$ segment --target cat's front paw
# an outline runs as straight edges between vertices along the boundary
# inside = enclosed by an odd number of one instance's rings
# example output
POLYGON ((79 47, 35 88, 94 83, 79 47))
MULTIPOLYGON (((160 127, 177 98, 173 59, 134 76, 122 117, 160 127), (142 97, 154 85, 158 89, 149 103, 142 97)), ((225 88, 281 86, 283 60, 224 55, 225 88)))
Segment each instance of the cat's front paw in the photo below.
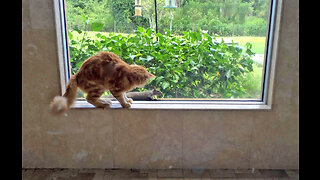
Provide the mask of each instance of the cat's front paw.
POLYGON ((133 103, 133 99, 132 98, 128 98, 127 101, 128 103, 132 104, 133 103))
POLYGON ((131 108, 131 104, 127 103, 126 104, 122 104, 120 105, 124 108, 131 108))

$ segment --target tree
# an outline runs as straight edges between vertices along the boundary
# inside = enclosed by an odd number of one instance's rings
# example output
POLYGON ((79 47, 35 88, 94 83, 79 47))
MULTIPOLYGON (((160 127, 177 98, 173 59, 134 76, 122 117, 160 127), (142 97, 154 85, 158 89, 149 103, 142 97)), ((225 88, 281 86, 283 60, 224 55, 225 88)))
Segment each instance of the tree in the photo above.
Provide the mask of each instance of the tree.
POLYGON ((268 5, 269 7, 270 0, 253 0, 252 4, 253 12, 253 16, 261 17, 262 18, 267 19, 268 14, 269 10, 268 5))
POLYGON ((223 15, 226 19, 227 18, 228 21, 232 23, 232 36, 234 36, 235 30, 235 25, 238 24, 242 24, 245 22, 246 16, 247 16, 252 12, 252 8, 250 3, 246 2, 244 2, 241 0, 224 0, 222 1, 223 15))
MULTIPOLYGON (((142 2, 142 12, 143 16, 147 18, 149 22, 149 26, 150 28, 155 29, 156 25, 155 20, 155 7, 154 0, 145 0, 143 1, 142 2)), ((162 7, 164 6, 164 0, 157 0, 157 13, 158 21, 163 18, 165 12, 164 12, 162 7)))
POLYGON ((114 28, 119 32, 123 32, 129 29, 130 29, 130 23, 132 22, 130 18, 132 15, 133 17, 134 7, 134 1, 122 0, 112 0, 111 6, 113 17, 114 15, 114 25, 115 27, 118 26, 118 28, 114 28))
MULTIPOLYGON (((207 30, 211 33, 218 33, 221 35, 243 35, 248 32, 246 27, 248 22, 251 27, 255 28, 255 35, 264 33, 262 26, 267 26, 262 23, 258 23, 256 28, 254 25, 258 22, 267 22, 269 11, 269 4, 270 0, 176 0, 176 4, 178 8, 172 9, 162 8, 165 4, 165 0, 157 0, 157 5, 158 27, 159 32, 164 32, 164 29, 168 29, 176 34, 182 34, 183 31, 200 29, 207 30)), ((134 17, 134 0, 66 0, 68 29, 90 30, 91 23, 104 23, 102 31, 115 32, 132 33, 139 26, 155 29, 155 23, 154 0, 142 0, 142 17, 134 17), (87 20, 89 20, 88 26, 86 26, 87 20)))
POLYGON ((67 20, 69 30, 70 29, 75 29, 88 30, 90 29, 86 29, 86 21, 89 21, 91 23, 95 22, 98 23, 103 23, 104 25, 104 30, 108 30, 112 29, 113 23, 112 24, 113 18, 110 6, 110 0, 66 0, 67 20))
POLYGON ((135 17, 134 14, 135 10, 134 9, 134 1, 122 0, 111 0, 111 8, 114 19, 114 32, 132 33, 136 28, 138 26, 146 27, 148 24, 147 19, 144 17, 135 17))

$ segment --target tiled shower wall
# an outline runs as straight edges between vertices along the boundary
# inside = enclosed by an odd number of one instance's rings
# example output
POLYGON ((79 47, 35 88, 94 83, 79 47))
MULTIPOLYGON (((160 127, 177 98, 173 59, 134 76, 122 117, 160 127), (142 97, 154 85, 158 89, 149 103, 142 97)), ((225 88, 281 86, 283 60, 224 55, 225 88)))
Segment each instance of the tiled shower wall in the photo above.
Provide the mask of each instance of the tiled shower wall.
POLYGON ((23 107, 23 168, 137 168, 148 169, 157 168, 161 169, 174 168, 203 168, 218 169, 223 168, 298 169, 299 155, 299 117, 299 103, 298 98, 299 94, 298 37, 298 0, 283 0, 279 41, 279 47, 274 84, 274 92, 272 110, 148 110, 126 109, 72 109, 65 115, 57 117, 50 114, 49 109, 49 103, 60 91, 60 85, 53 4, 53 0, 23 0, 22 4, 23 70, 23 97, 22 101, 23 107))

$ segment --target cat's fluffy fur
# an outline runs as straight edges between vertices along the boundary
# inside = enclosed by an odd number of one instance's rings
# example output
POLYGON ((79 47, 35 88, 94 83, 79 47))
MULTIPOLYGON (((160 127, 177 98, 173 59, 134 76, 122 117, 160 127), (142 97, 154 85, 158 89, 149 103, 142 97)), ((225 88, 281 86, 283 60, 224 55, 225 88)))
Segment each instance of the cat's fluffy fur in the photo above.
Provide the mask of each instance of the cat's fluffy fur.
POLYGON ((56 113, 61 113, 69 109, 76 98, 77 94, 77 87, 87 94, 86 100, 90 103, 97 107, 106 108, 110 107, 112 101, 100 99, 100 96, 108 89, 114 97, 118 100, 123 108, 131 108, 132 99, 126 97, 126 92, 136 87, 143 87, 149 80, 155 76, 147 71, 144 67, 136 65, 130 65, 121 60, 115 53, 101 51, 100 52, 86 60, 84 62, 77 73, 72 76, 66 88, 66 93, 62 96, 56 96, 50 104, 51 110, 56 113))

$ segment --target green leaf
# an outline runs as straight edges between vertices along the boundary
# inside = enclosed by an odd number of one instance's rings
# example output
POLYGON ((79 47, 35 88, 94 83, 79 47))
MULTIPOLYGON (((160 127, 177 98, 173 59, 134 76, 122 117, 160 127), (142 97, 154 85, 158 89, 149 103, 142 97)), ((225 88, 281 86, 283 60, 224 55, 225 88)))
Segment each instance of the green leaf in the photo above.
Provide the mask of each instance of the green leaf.
POLYGON ((74 30, 80 34, 83 32, 79 29, 77 28, 79 27, 75 27, 74 30))
POLYGON ((165 89, 166 89, 171 85, 167 82, 163 82, 162 84, 162 88, 165 89))
POLYGON ((73 38, 73 35, 71 31, 68 31, 68 35, 70 40, 74 39, 73 38))
POLYGON ((146 34, 150 36, 152 32, 153 31, 149 28, 148 30, 147 28, 146 34))
POLYGON ((176 74, 174 74, 174 80, 171 82, 178 83, 179 79, 179 76, 176 74))
POLYGON ((155 58, 153 57, 148 55, 146 59, 148 61, 149 61, 151 60, 155 58))
POLYGON ((131 55, 131 54, 130 52, 129 58, 133 60, 136 56, 137 55, 131 55))
POLYGON ((247 48, 246 53, 250 55, 254 55, 256 53, 252 52, 249 48, 248 50, 247 48))
POLYGON ((99 38, 103 35, 101 33, 97 33, 96 36, 97 37, 99 38))
POLYGON ((229 79, 231 76, 231 70, 228 70, 226 73, 226 77, 229 79))
POLYGON ((140 60, 143 62, 147 60, 146 58, 140 57, 140 60))
POLYGON ((174 41, 173 40, 172 44, 177 45, 179 45, 174 41))
POLYGON ((159 37, 163 38, 163 35, 160 33, 156 33, 156 37, 159 37))
POLYGON ((247 49, 251 49, 252 48, 252 44, 248 42, 245 44, 245 45, 247 49))
POLYGON ((139 26, 138 25, 137 31, 142 33, 144 30, 144 28, 139 26))
POLYGON ((161 76, 157 76, 156 78, 156 82, 158 83, 165 77, 161 76))

